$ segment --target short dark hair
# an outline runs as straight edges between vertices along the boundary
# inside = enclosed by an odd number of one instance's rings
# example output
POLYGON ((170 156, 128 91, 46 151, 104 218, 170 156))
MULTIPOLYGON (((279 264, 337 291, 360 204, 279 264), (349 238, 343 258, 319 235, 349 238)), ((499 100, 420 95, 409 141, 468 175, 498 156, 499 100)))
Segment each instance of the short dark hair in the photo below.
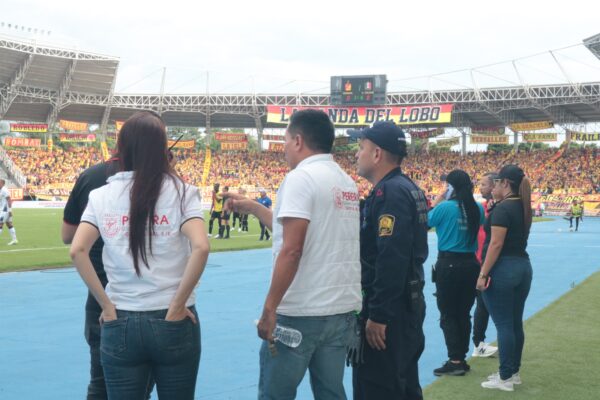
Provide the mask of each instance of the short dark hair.
POLYGON ((326 113, 322 111, 314 109, 306 109, 295 112, 290 118, 288 128, 288 132, 293 136, 300 134, 310 149, 316 151, 323 153, 331 153, 332 148, 335 135, 334 126, 326 113))

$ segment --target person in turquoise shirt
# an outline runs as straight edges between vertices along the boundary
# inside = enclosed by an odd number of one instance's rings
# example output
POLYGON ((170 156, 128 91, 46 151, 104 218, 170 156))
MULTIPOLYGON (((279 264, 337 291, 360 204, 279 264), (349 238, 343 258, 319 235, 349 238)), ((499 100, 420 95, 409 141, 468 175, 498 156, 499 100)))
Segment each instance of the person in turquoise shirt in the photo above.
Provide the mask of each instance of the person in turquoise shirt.
POLYGON ((438 240, 438 259, 434 268, 433 278, 436 285, 437 306, 440 312, 440 325, 444 334, 449 359, 441 367, 434 370, 436 376, 448 375, 453 376, 462 376, 471 369, 465 360, 469 347, 469 340, 471 329, 471 319, 470 312, 476 296, 475 286, 480 270, 480 265, 475 254, 478 247, 477 237, 480 226, 483 224, 485 216, 482 205, 477 203, 473 196, 473 183, 467 173, 457 169, 449 173, 446 180, 448 185, 447 191, 436 199, 434 206, 428 213, 429 227, 435 228, 438 240))

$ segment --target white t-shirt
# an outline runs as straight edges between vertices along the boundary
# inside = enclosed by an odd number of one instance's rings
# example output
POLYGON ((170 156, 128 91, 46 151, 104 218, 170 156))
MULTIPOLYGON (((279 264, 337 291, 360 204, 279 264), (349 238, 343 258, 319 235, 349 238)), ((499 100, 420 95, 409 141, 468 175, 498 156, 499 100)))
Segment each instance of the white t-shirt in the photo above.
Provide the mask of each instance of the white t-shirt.
POLYGON ((356 184, 339 166, 330 154, 322 154, 309 157, 301 162, 295 169, 288 174, 278 191, 273 223, 273 266, 284 242, 282 236, 283 231, 282 218, 289 217, 306 219, 310 221, 298 270, 294 279, 284 296, 277 310, 279 314, 290 316, 325 316, 339 314, 361 309, 361 281, 359 243, 359 196, 356 184))
MULTIPOLYGON (((118 173, 108 179, 108 184, 91 192, 87 207, 80 221, 90 223, 98 228, 104 242, 103 261, 108 280, 106 293, 117 309, 132 311, 146 311, 167 309, 179 286, 191 251, 189 241, 180 231, 181 225, 191 218, 203 218, 199 193, 196 187, 185 184, 185 201, 182 208, 178 187, 181 193, 184 185, 180 183, 176 186, 172 179, 165 176, 156 208, 154 220, 155 233, 152 239, 152 254, 146 245, 149 268, 139 259, 140 278, 136 274, 129 246, 129 225, 130 191, 134 173, 130 171, 118 173)), ((193 291, 185 305, 190 306, 195 304, 195 295, 193 291)))
POLYGON ((8 210, 8 198, 10 198, 10 193, 7 187, 3 186, 0 190, 0 212, 7 212, 8 210))

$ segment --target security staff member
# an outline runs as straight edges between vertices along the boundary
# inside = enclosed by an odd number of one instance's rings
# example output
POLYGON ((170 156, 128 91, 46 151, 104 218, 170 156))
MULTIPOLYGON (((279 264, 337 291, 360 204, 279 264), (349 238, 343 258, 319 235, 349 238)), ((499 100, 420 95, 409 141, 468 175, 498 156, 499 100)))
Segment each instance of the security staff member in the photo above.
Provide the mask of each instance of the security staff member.
POLYGON ((361 138, 357 154, 359 175, 365 178, 374 185, 361 213, 360 251, 361 257, 363 300, 361 319, 364 328, 363 347, 359 352, 358 360, 354 359, 353 382, 355 399, 423 399, 418 376, 418 361, 424 348, 423 322, 425 315, 425 304, 423 295, 424 275, 422 266, 428 256, 427 233, 427 204, 425 195, 420 188, 401 172, 400 165, 407 152, 404 132, 392 122, 377 122, 370 128, 350 132, 351 136, 361 138))

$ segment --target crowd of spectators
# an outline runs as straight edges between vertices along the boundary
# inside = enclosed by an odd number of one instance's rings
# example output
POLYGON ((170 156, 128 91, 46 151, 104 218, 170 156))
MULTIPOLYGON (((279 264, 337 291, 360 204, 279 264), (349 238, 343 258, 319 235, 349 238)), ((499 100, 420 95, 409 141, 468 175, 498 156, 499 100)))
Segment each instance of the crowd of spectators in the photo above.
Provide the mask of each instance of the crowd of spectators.
MULTIPOLYGON (((444 186, 440 179, 441 175, 457 168, 463 169, 476 181, 486 172, 498 170, 503 164, 512 163, 520 165, 531 179, 534 192, 546 194, 589 194, 600 193, 600 151, 595 148, 568 149, 558 158, 557 149, 522 151, 518 153, 489 151, 470 153, 464 158, 458 152, 436 151, 412 154, 403 162, 402 169, 430 195, 438 194, 444 186)), ((237 187, 244 186, 263 188, 272 193, 277 190, 287 170, 283 153, 238 151, 234 152, 217 152, 213 151, 206 186, 218 181, 223 186, 237 187)), ((74 147, 68 150, 56 148, 51 152, 43 150, 8 150, 7 153, 27 178, 28 190, 34 191, 49 185, 61 183, 74 183, 77 176, 88 166, 101 161, 100 151, 92 147, 74 147)), ((193 150, 179 150, 174 153, 178 161, 176 169, 187 182, 199 186, 202 182, 206 152, 193 150)), ((356 164, 354 152, 335 153, 336 160, 356 181, 362 194, 367 194, 370 187, 367 181, 356 175, 356 164)))

